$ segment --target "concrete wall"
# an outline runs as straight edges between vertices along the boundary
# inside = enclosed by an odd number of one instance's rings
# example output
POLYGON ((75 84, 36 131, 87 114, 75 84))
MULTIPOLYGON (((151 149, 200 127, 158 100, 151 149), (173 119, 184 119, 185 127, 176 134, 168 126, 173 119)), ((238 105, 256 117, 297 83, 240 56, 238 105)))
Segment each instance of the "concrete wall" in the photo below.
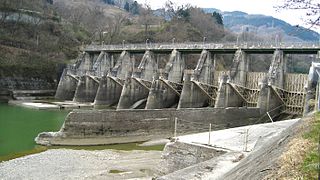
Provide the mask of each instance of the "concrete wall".
POLYGON ((259 109, 255 108, 228 108, 224 109, 205 108, 201 109, 182 109, 178 110, 174 109, 148 110, 119 110, 115 111, 105 110, 73 110, 67 117, 64 124, 59 133, 52 134, 42 133, 37 137, 37 143, 44 144, 63 144, 67 145, 88 144, 106 144, 144 141, 155 138, 167 138, 173 136, 174 128, 174 117, 178 118, 178 131, 180 135, 183 134, 197 132, 203 132, 208 130, 209 123, 213 124, 212 129, 222 129, 246 125, 254 123, 260 115, 259 109), (70 143, 69 139, 77 139, 71 143, 70 143), (99 141, 94 139, 100 139, 99 141))

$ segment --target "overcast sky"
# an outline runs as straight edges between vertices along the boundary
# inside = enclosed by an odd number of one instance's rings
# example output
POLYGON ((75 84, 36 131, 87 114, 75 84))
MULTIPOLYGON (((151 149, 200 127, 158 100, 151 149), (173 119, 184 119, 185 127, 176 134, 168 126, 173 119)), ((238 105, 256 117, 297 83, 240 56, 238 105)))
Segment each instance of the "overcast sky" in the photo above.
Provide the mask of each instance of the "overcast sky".
MULTIPOLYGON (((283 0, 170 0, 173 2, 177 4, 177 5, 188 4, 188 3, 202 8, 215 8, 219 9, 223 11, 236 11, 236 10, 245 12, 251 14, 262 14, 272 16, 276 18, 284 20, 292 25, 301 25, 308 28, 308 25, 305 25, 302 19, 305 14, 303 12, 283 10, 281 12, 277 12, 274 6, 282 4, 283 0)), ((162 8, 167 0, 137 0, 141 4, 145 4, 146 2, 151 5, 152 9, 162 8)), ((316 30, 320 33, 320 28, 316 30)))

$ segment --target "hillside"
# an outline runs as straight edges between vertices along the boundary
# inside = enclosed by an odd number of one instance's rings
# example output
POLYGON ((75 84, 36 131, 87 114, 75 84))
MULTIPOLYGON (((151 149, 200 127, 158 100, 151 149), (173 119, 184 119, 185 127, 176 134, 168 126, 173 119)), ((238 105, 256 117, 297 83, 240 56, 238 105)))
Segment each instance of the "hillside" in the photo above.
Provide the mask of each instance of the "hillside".
POLYGON ((0 3, 0 11, 1 15, 0 24, 0 54, 0 88, 9 89, 51 89, 55 87, 58 78, 57 77, 61 72, 66 60, 74 58, 78 53, 78 45, 88 37, 87 33, 81 28, 72 26, 71 24, 63 23, 59 16, 53 10, 50 3, 40 0, 36 0, 32 3, 25 1, 13 1, 5 0, 0 3))
POLYGON ((227 12, 223 12, 217 9, 211 8, 205 8, 204 11, 208 13, 217 12, 222 13, 225 27, 232 31, 236 33, 247 32, 251 33, 256 36, 262 37, 266 39, 270 39, 271 37, 274 41, 277 35, 278 40, 287 41, 317 41, 320 35, 316 32, 306 28, 298 26, 293 26, 286 22, 282 20, 275 18, 271 16, 259 15, 249 14, 239 11, 227 12))

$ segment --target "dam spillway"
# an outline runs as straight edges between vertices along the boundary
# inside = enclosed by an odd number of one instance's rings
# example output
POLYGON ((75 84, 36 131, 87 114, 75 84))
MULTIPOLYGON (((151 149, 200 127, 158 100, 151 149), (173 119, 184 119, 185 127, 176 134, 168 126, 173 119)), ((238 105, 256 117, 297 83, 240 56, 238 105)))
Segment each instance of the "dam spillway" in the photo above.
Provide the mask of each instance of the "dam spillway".
MULTIPOLYGON (((306 101, 306 93, 315 92, 316 86, 312 84, 307 74, 293 74, 288 71, 288 55, 295 54, 319 55, 320 46, 310 45, 273 45, 259 44, 255 45, 215 44, 196 43, 192 44, 117 45, 88 45, 79 56, 78 61, 73 65, 66 68, 61 78, 56 95, 56 99, 92 103, 97 110, 83 111, 79 110, 70 113, 61 132, 65 132, 63 136, 78 138, 99 137, 137 136, 139 140, 146 140, 150 132, 160 132, 153 135, 161 136, 161 130, 165 130, 162 135, 167 137, 172 131, 174 117, 191 124, 181 127, 187 132, 194 131, 195 123, 208 125, 210 121, 217 124, 216 129, 252 124, 258 120, 262 121, 271 120, 282 114, 301 115, 313 109, 310 99, 315 99, 315 95, 309 95, 306 101), (266 54, 270 56, 268 70, 262 72, 252 71, 254 65, 251 58, 252 54, 266 54), (232 64, 226 69, 221 69, 219 58, 222 54, 232 56, 232 64), (190 69, 190 56, 197 60, 190 69), (116 111, 102 110, 111 106, 115 107, 116 111), (238 116, 225 116, 226 110, 238 116), (117 123, 122 124, 127 124, 128 128, 118 127, 117 123), (191 111, 198 116, 190 116, 191 111), (204 113, 203 118, 198 112, 204 113), (241 118, 243 122, 238 122, 241 118)), ((204 129, 208 127, 198 127, 196 129, 204 129)), ((39 137, 45 139, 47 134, 39 137)))

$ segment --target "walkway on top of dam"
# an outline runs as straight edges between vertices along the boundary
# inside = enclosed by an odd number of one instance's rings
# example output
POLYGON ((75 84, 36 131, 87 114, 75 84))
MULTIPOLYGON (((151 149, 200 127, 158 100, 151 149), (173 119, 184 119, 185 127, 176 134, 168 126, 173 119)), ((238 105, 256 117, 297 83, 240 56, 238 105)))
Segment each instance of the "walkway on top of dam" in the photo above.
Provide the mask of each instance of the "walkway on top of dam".
POLYGON ((192 53, 196 53, 200 52, 204 49, 208 50, 215 53, 231 54, 235 53, 238 49, 242 49, 245 52, 251 54, 273 54, 275 50, 282 50, 286 54, 317 54, 320 49, 320 43, 317 42, 313 43, 258 43, 260 42, 254 43, 213 43, 193 42, 188 43, 155 43, 133 44, 127 44, 125 43, 118 45, 92 44, 85 47, 83 51, 90 52, 94 52, 105 51, 117 53, 126 50, 132 53, 141 53, 146 51, 144 50, 150 50, 154 52, 162 53, 170 52, 175 49, 181 52, 192 53))

